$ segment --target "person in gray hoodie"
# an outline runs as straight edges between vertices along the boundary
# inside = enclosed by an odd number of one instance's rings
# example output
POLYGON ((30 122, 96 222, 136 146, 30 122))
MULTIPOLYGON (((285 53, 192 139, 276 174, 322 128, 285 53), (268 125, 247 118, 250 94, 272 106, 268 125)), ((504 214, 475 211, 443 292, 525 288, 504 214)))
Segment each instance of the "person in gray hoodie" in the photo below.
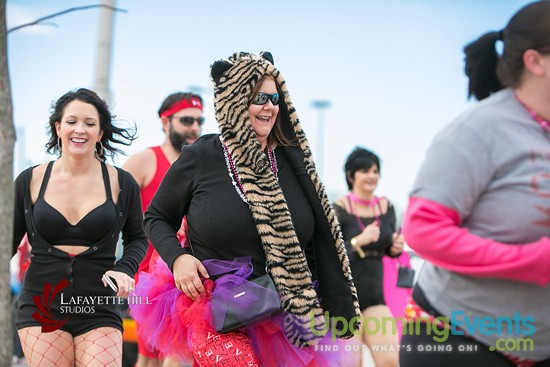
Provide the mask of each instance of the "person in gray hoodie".
POLYGON ((487 33, 465 47, 466 74, 469 78, 469 95, 481 101, 462 114, 435 137, 413 187, 404 222, 404 234, 407 243, 427 261, 414 290, 409 314, 410 320, 429 319, 433 322, 423 323, 420 332, 404 332, 400 356, 401 366, 550 366, 550 286, 550 129, 550 0, 529 3, 515 14, 504 29, 487 33), (502 54, 497 53, 496 42, 503 42, 502 54), (430 329, 438 334, 427 335, 430 329))

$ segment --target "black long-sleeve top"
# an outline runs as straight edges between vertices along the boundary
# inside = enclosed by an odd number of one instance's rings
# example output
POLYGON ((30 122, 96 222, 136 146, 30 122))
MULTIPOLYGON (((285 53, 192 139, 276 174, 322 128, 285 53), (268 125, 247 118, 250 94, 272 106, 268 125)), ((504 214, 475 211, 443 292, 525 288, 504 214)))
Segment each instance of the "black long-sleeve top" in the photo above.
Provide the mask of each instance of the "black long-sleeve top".
MULTIPOLYGON (((200 260, 211 259, 231 260, 240 256, 252 256, 255 277, 265 273, 265 255, 258 232, 248 205, 241 199, 232 183, 224 157, 223 149, 218 135, 204 135, 192 145, 184 147, 179 158, 170 168, 145 214, 145 228, 148 236, 160 255, 170 268, 177 257, 192 251, 180 246, 176 236, 183 216, 187 215, 188 231, 194 256, 200 260)), ((315 220, 312 208, 283 148, 275 148, 279 183, 285 196, 298 238, 304 250, 311 241, 315 228, 315 220)))

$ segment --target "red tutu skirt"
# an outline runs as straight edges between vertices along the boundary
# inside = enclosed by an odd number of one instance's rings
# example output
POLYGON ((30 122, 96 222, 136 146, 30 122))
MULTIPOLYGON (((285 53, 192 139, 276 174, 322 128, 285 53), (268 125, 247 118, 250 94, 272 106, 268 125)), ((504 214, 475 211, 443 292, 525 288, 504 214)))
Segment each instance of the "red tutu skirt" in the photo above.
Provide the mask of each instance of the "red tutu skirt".
POLYGON ((202 366, 214 366, 313 367, 353 366, 356 357, 352 342, 334 338, 330 330, 319 341, 317 345, 304 348, 298 347, 289 342, 284 331, 284 312, 268 320, 248 326, 237 332, 225 333, 218 333, 213 329, 210 308, 210 293, 214 287, 214 282, 209 279, 203 281, 208 294, 192 300, 176 288, 172 273, 160 257, 151 268, 151 273, 140 273, 140 280, 133 296, 141 301, 130 304, 131 315, 138 324, 138 332, 150 349, 158 350, 162 355, 175 357, 186 363, 202 366))

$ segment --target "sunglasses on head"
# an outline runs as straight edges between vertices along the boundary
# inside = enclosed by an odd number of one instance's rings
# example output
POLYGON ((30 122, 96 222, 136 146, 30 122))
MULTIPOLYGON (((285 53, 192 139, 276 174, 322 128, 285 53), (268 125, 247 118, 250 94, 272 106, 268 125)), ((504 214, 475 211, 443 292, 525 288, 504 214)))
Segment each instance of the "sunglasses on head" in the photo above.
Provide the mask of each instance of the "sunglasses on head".
POLYGON ((251 101, 251 104, 259 105, 263 105, 267 103, 268 100, 272 100, 271 101, 273 105, 278 105, 279 101, 279 93, 269 94, 261 92, 258 92, 251 101))
POLYGON ((197 122, 199 126, 202 126, 204 123, 205 119, 204 117, 200 117, 196 118, 189 116, 185 116, 181 117, 171 117, 177 119, 182 124, 185 126, 189 127, 193 125, 195 121, 197 122))

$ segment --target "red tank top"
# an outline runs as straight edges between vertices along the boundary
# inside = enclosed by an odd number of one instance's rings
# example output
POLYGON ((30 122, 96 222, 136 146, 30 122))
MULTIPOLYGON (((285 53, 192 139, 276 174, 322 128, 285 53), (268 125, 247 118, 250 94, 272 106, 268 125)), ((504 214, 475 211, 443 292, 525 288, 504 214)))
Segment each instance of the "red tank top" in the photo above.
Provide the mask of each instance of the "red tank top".
MULTIPOLYGON (((160 146, 150 148, 155 153, 156 159, 156 172, 150 183, 141 189, 142 210, 143 214, 152 200, 160 185, 166 173, 171 165, 160 146)), ((148 241, 148 248, 145 256, 138 268, 135 278, 136 282, 138 281, 140 271, 149 272, 149 266, 151 257, 154 250, 152 244, 148 241)))
POLYGON ((161 182, 171 165, 167 158, 163 152, 160 146, 156 146, 151 148, 155 154, 156 158, 156 170, 155 174, 150 183, 141 189, 142 210, 144 214, 148 206, 152 200, 159 187, 161 182))

